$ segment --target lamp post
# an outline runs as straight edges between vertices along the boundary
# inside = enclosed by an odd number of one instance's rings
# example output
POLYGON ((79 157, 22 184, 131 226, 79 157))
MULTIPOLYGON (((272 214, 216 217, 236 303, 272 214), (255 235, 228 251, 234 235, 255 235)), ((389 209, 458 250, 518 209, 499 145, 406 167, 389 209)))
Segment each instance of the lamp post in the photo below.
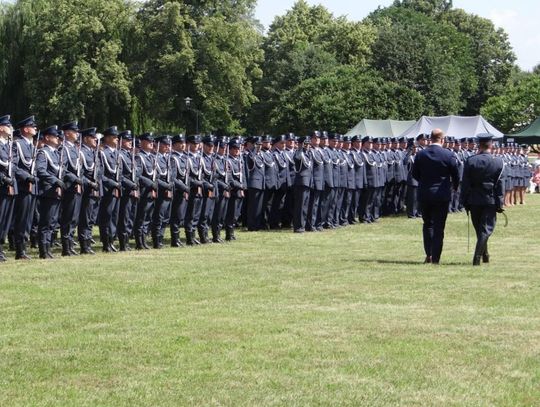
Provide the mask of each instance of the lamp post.
POLYGON ((188 96, 189 97, 184 98, 185 104, 187 109, 190 110, 194 111, 196 114, 196 134, 200 133, 199 132, 199 111, 196 109, 191 107, 191 103, 193 99, 188 96))

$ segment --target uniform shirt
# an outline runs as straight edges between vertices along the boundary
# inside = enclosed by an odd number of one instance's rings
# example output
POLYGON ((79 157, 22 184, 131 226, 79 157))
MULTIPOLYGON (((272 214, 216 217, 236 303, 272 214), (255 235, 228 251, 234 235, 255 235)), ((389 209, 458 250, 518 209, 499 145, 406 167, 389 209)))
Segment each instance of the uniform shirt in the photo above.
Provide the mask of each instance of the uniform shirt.
POLYGON ((462 201, 464 206, 494 206, 498 208, 502 208, 504 201, 504 184, 503 175, 504 163, 501 159, 486 152, 482 152, 468 158, 464 165, 464 169, 462 189, 462 201))

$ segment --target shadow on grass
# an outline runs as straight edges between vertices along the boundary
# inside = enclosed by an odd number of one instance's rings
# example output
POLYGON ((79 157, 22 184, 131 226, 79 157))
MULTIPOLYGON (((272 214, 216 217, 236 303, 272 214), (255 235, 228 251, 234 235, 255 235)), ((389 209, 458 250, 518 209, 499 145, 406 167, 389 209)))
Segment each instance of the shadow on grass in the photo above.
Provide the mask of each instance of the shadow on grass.
MULTIPOLYGON (((401 265, 424 265, 424 261, 402 260, 378 259, 356 259, 355 262, 366 263, 390 264, 401 265)), ((471 264, 468 262, 446 262, 442 261, 438 266, 468 266, 471 264)), ((426 266, 431 266, 430 264, 426 264, 426 266)))

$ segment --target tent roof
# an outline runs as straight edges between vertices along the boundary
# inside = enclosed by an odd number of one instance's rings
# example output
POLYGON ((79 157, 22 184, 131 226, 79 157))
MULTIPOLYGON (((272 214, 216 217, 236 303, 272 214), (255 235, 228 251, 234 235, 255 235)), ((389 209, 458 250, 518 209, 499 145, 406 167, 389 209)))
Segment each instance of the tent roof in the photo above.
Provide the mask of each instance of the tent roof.
POLYGON ((505 139, 511 141, 512 138, 516 142, 528 144, 540 144, 540 117, 539 117, 527 127, 520 132, 513 134, 509 134, 505 136, 505 139))
POLYGON ((379 120, 363 119, 352 129, 345 135, 350 136, 355 136, 388 137, 395 137, 399 135, 415 124, 414 120, 410 121, 390 120, 379 120))
POLYGON ((502 138, 503 134, 489 123, 481 116, 472 116, 468 117, 462 116, 446 116, 438 117, 422 116, 416 123, 416 124, 400 135, 409 138, 413 138, 423 133, 430 133, 433 129, 438 128, 442 129, 447 136, 459 138, 466 137, 474 137, 482 133, 489 133, 495 136, 495 138, 502 138))

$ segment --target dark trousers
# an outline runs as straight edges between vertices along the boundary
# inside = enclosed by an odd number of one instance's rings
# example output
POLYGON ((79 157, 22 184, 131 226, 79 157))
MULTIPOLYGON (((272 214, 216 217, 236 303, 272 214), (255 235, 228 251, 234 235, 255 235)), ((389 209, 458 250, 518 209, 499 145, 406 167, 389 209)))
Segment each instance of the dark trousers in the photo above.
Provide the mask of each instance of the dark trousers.
POLYGON ((4 195, 0 195, 0 244, 4 244, 3 243, 8 233, 11 226, 13 210, 14 196, 4 195))
POLYGON ((489 238, 494 231, 496 223, 496 210, 494 206, 471 206, 470 210, 471 220, 477 236, 477 242, 475 251, 475 255, 480 256, 488 253, 487 243, 489 238))
POLYGON ((434 263, 438 263, 441 256, 443 245, 445 224, 448 215, 449 201, 443 202, 421 202, 423 225, 423 236, 425 253, 427 257, 431 257, 431 261, 434 263))
POLYGON ((231 192, 231 196, 228 201, 225 222, 225 227, 230 230, 235 228, 238 221, 241 215, 242 205, 243 198, 238 195, 238 191, 231 192))
POLYGON ((133 215, 136 211, 136 206, 138 201, 135 197, 129 196, 129 192, 126 192, 120 199, 117 230, 118 236, 123 236, 124 239, 129 238, 133 231, 134 219, 133 215))
POLYGON ((345 225, 349 224, 349 220, 350 210, 352 204, 353 190, 351 189, 344 189, 342 205, 341 204, 340 215, 340 223, 341 225, 345 225))
POLYGON ((22 192, 20 190, 15 199, 14 210, 13 231, 14 229, 14 241, 17 243, 22 243, 26 241, 31 231, 36 203, 36 196, 31 194, 28 192, 22 192))
POLYGON ((247 226, 249 231, 256 231, 261 229, 263 225, 262 219, 263 217, 264 191, 258 189, 250 188, 248 189, 247 226))
POLYGON ((282 223, 282 227, 290 227, 292 223, 294 207, 294 191, 293 187, 287 187, 285 195, 281 221, 282 223))
POLYGON ((333 211, 333 214, 332 214, 334 222, 334 226, 336 226, 340 225, 341 209, 343 204, 344 194, 345 189, 341 187, 335 188, 336 192, 335 193, 335 206, 332 207, 333 211))
POLYGON ((307 230, 317 230, 317 220, 319 212, 320 198, 322 193, 323 192, 315 189, 310 189, 310 191, 306 221, 306 226, 307 230))
POLYGON ((219 197, 215 199, 215 203, 211 221, 211 225, 212 233, 217 235, 223 228, 225 221, 226 214, 229 198, 223 196, 222 192, 219 197))
POLYGON ((397 214, 402 213, 404 209, 405 205, 406 190, 407 188, 406 182, 398 182, 396 185, 396 192, 394 198, 394 204, 396 211, 397 214))
POLYGON ((137 210, 134 225, 134 235, 140 237, 147 234, 149 229, 152 214, 155 201, 150 195, 150 193, 145 193, 141 192, 141 195, 137 206, 137 210))
POLYGON ((203 197, 201 205, 201 213, 197 227, 199 234, 207 234, 211 223, 215 205, 215 197, 203 197))
POLYGON ((95 224, 97 216, 99 204, 99 198, 97 197, 90 196, 90 194, 83 194, 81 201, 81 207, 79 215, 78 228, 78 237, 79 241, 91 240, 92 236, 92 229, 95 224))
POLYGON ((52 236, 58 221, 59 212, 61 203, 59 199, 40 197, 40 218, 38 228, 38 242, 42 245, 46 245, 50 244, 52 240, 52 236))
POLYGON ((377 187, 374 192, 373 205, 373 209, 372 213, 373 217, 373 220, 377 220, 380 218, 383 204, 384 187, 377 187))
POLYGON ((119 203, 119 199, 112 194, 112 192, 103 196, 99 206, 98 219, 98 223, 100 234, 102 241, 106 238, 109 239, 113 239, 116 235, 116 224, 118 217, 119 203))
POLYGON ((310 188, 302 186, 294 186, 294 204, 293 223, 293 227, 295 231, 301 232, 305 231, 308 209, 309 200, 310 194, 310 188))
POLYGON ((67 239, 72 240, 79 221, 81 207, 82 195, 74 192, 67 192, 62 196, 60 222, 60 230, 62 239, 67 239))
POLYGON ((197 193, 196 189, 190 192, 187 206, 186 211, 184 226, 186 234, 190 233, 194 233, 198 224, 201 215, 202 203, 202 199, 197 193))
POLYGON ((274 191, 270 212, 268 220, 269 226, 274 229, 279 228, 281 222, 284 216, 283 211, 284 211, 285 199, 287 190, 286 186, 282 186, 282 187, 274 191))
POLYGON ((371 222, 374 220, 373 213, 374 196, 375 192, 375 188, 371 187, 366 187, 363 191, 360 198, 360 220, 363 222, 371 222))
POLYGON ((152 236, 155 238, 163 238, 165 229, 168 224, 170 220, 171 206, 171 199, 166 199, 163 197, 158 197, 155 202, 153 211, 151 225, 152 223, 152 236))
POLYGON ((179 235, 180 229, 184 226, 184 222, 185 218, 188 201, 184 198, 183 193, 181 194, 176 193, 173 199, 171 208, 171 212, 170 227, 171 235, 179 235))
POLYGON ((321 221, 324 227, 333 227, 338 224, 334 218, 336 201, 335 203, 336 189, 326 186, 322 196, 321 209, 321 221))
POLYGON ((359 210, 360 206, 360 202, 362 190, 360 189, 354 189, 351 193, 351 203, 348 215, 348 219, 349 223, 356 223, 357 220, 360 215, 359 210))
POLYGON ((420 215, 418 205, 417 195, 418 191, 418 187, 407 185, 406 200, 406 206, 407 216, 410 218, 418 217, 420 215))

